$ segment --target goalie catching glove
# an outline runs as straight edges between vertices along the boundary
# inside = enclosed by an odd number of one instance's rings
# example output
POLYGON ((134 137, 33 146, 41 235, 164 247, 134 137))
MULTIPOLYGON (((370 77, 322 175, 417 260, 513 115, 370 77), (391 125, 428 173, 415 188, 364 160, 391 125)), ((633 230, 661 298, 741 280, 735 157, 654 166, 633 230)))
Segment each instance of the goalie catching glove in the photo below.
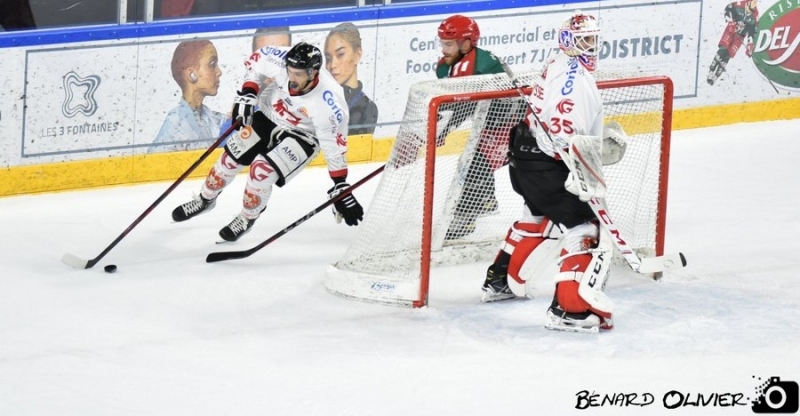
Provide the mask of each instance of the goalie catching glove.
MULTIPOLYGON (((354 196, 350 193, 334 203, 333 211, 337 223, 341 223, 342 218, 348 226, 358 225, 359 221, 363 221, 363 209, 354 196)), ((350 185, 342 179, 334 179, 335 185, 328 191, 329 199, 333 199, 341 193, 349 189, 350 185)))
POLYGON ((618 162, 623 158, 627 148, 626 134, 620 124, 615 121, 610 121, 604 125, 603 134, 602 159, 602 164, 605 166, 614 164, 618 162))
POLYGON ((232 111, 232 116, 233 120, 241 119, 241 126, 250 126, 253 121, 253 117, 257 103, 257 91, 251 88, 243 88, 242 91, 237 91, 237 95, 234 99, 234 105, 232 111))

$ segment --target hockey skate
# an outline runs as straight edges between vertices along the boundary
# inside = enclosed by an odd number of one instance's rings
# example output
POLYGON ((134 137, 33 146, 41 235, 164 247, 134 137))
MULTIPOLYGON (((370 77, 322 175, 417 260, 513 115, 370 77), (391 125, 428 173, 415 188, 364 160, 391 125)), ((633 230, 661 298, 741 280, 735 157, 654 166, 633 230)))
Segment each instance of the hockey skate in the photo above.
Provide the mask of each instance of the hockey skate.
POLYGON ((476 227, 474 215, 464 216, 456 214, 445 235, 445 241, 456 240, 466 236, 474 232, 476 227))
POLYGON ((713 85, 725 70, 728 61, 724 59, 717 54, 711 64, 707 78, 707 82, 709 85, 713 85))
POLYGON ((193 200, 176 207, 172 212, 172 217, 175 222, 181 222, 192 218, 200 214, 210 211, 215 207, 216 199, 206 199, 200 195, 195 195, 193 200))
POLYGON ((592 333, 598 333, 600 329, 606 330, 612 329, 613 325, 611 320, 603 320, 597 315, 591 312, 573 313, 564 311, 555 298, 553 301, 547 312, 547 322, 544 324, 546 329, 565 331, 569 332, 592 333))
POLYGON ((483 217, 490 216, 494 215, 498 213, 499 205, 498 201, 494 195, 492 195, 485 200, 478 208, 478 217, 483 217))
POLYGON ((486 279, 482 287, 483 293, 481 300, 482 303, 504 300, 514 298, 515 296, 508 286, 507 277, 507 273, 503 271, 499 271, 495 265, 490 265, 486 274, 486 279))
POLYGON ((257 219, 247 219, 241 214, 239 214, 226 226, 222 228, 219 232, 220 237, 227 242, 234 242, 250 231, 256 220, 257 219))

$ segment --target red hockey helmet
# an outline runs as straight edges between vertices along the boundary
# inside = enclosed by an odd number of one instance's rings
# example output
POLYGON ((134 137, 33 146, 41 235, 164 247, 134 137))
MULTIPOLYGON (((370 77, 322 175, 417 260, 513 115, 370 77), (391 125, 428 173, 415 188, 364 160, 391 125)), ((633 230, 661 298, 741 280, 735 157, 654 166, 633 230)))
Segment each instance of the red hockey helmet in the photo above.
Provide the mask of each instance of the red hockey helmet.
POLYGON ((474 19, 461 15, 454 15, 444 20, 440 25, 438 29, 438 35, 441 40, 452 40, 461 41, 467 39, 471 40, 473 44, 477 43, 480 36, 480 30, 477 23, 474 19))

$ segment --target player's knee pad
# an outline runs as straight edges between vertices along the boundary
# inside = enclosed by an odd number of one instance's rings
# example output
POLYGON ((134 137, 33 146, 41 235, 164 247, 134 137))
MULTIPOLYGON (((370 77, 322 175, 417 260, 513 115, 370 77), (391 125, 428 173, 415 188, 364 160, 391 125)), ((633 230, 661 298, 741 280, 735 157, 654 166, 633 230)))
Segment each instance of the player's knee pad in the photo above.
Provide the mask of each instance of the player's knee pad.
POLYGON ((278 144, 266 154, 266 159, 275 169, 279 176, 276 184, 281 187, 290 180, 303 169, 316 157, 320 150, 319 145, 307 138, 284 129, 278 136, 279 140, 278 144))
POLYGON ((224 187, 227 186, 245 166, 238 163, 225 152, 223 152, 221 157, 217 161, 207 176, 201 191, 201 194, 207 199, 213 199, 221 193, 224 187))
POLYGON ((272 192, 272 186, 278 181, 280 177, 273 166, 268 163, 264 156, 258 155, 251 164, 248 179, 243 198, 243 215, 249 219, 256 219, 266 208, 267 204, 272 192))
POLYGON ((520 271, 526 260, 541 243, 550 237, 553 228, 553 224, 548 218, 543 218, 540 223, 518 221, 514 223, 508 231, 503 250, 511 256, 509 262, 508 274, 515 280, 520 283, 525 282, 520 275, 520 271))

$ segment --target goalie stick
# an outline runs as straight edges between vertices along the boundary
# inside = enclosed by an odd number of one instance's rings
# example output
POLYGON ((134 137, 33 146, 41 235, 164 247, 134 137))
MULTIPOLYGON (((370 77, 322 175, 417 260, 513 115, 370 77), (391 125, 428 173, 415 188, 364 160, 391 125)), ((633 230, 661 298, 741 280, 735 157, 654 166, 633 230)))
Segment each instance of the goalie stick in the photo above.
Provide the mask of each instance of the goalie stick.
POLYGON ((317 207, 282 230, 255 246, 249 249, 241 251, 215 252, 209 253, 205 261, 208 263, 218 262, 228 260, 246 258, 278 239, 331 205, 353 192, 357 188, 371 179, 383 171, 386 165, 383 165, 352 185, 346 190, 317 207))
POLYGON ((238 119, 233 122, 231 126, 223 132, 220 136, 187 170, 138 217, 110 244, 96 257, 88 260, 80 258, 70 253, 65 253, 62 257, 62 262, 76 269, 88 269, 94 266, 118 244, 123 239, 147 216, 192 172, 232 133, 235 128, 239 126, 240 121, 238 119))
MULTIPOLYGON (((685 267, 687 263, 683 253, 670 254, 654 257, 640 258, 630 246, 621 231, 613 221, 603 198, 594 197, 587 202, 615 245, 633 271, 644 274, 658 274, 667 269, 685 267)), ((537 122, 542 126, 544 126, 529 99, 520 86, 513 72, 506 63, 502 61, 502 66, 514 87, 527 104, 537 122)), ((567 164, 568 168, 573 172, 575 168, 567 162, 576 159, 565 154, 563 149, 555 143, 547 128, 543 128, 543 130, 563 161, 567 164)), ((603 178, 592 171, 594 177, 600 182, 604 183, 603 178)), ((582 158, 579 153, 575 157, 582 158)))

